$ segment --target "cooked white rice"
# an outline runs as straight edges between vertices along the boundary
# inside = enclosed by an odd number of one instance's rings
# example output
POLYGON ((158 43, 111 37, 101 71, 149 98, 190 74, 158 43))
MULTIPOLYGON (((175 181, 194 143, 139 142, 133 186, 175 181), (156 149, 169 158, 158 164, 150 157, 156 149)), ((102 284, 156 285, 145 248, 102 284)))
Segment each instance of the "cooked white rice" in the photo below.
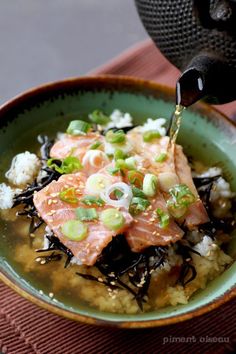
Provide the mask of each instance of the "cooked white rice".
POLYGON ((140 131, 145 132, 152 130, 158 131, 161 136, 165 136, 166 134, 166 129, 164 125, 166 124, 166 119, 164 118, 160 118, 156 119, 148 118, 146 123, 138 129, 140 129, 140 131))
POLYGON ((115 128, 121 129, 125 127, 132 127, 133 123, 133 119, 130 113, 124 113, 117 109, 116 109, 111 113, 110 117, 111 121, 106 125, 106 129, 115 128))
POLYGON ((10 169, 7 171, 5 175, 9 182, 15 185, 20 186, 24 186, 33 181, 34 177, 36 177, 37 174, 40 168, 40 161, 38 157, 34 154, 27 151, 26 152, 18 154, 13 158, 10 169))
MULTIPOLYGON (((230 185, 223 177, 219 177, 214 183, 214 185, 211 191, 211 193, 210 198, 211 202, 215 202, 218 199, 222 197, 223 198, 231 198, 236 194, 231 191, 230 185)), ((197 174, 196 176, 204 178, 214 177, 220 175, 222 175, 222 169, 218 167, 212 167, 200 174, 197 174)))
POLYGON ((4 183, 1 183, 0 186, 0 209, 8 209, 12 208, 13 204, 13 200, 15 195, 20 193, 21 190, 19 189, 14 189, 4 183))

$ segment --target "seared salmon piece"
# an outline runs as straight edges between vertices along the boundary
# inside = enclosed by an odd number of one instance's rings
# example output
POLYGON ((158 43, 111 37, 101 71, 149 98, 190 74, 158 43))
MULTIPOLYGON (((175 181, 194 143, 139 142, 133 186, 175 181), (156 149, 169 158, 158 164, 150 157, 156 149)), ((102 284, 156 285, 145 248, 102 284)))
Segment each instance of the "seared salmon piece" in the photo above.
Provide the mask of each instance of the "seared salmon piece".
MULTIPOLYGON (((34 194, 34 204, 40 215, 49 227, 66 247, 70 249, 79 263, 90 266, 94 264, 104 248, 107 246, 114 236, 125 231, 133 220, 130 214, 126 211, 120 209, 125 219, 125 223, 123 227, 115 232, 107 229, 100 220, 85 221, 88 228, 88 235, 83 241, 72 241, 64 236, 61 230, 62 225, 67 221, 76 219, 75 210, 78 207, 88 208, 89 206, 84 205, 80 200, 81 198, 85 196, 85 185, 87 178, 85 174, 81 173, 62 175, 58 181, 53 181, 45 188, 34 194), (59 193, 69 188, 73 188, 75 192, 75 195, 78 200, 76 203, 70 203, 63 201, 59 198, 59 193)), ((92 207, 97 209, 98 214, 107 208, 113 208, 110 206, 104 206, 100 207, 93 205, 92 207)), ((115 176, 110 176, 112 183, 118 181, 115 176)))
POLYGON ((175 151, 175 161, 176 171, 179 178, 181 184, 186 184, 189 188, 196 198, 196 202, 195 202, 189 206, 187 214, 185 217, 185 221, 187 228, 191 229, 198 225, 203 224, 209 221, 209 217, 203 204, 199 197, 197 190, 195 186, 192 178, 191 169, 188 163, 186 156, 184 155, 182 147, 176 144, 175 151))
POLYGON ((151 204, 146 211, 134 216, 134 221, 132 225, 127 229, 125 233, 127 241, 132 251, 136 252, 140 252, 147 248, 151 246, 165 246, 176 242, 183 237, 184 232, 175 222, 173 219, 170 219, 169 225, 165 228, 161 228, 158 221, 157 215, 155 211, 158 207, 164 212, 168 212, 166 207, 166 203, 161 193, 158 193, 153 200, 151 204))
POLYGON ((89 147, 97 141, 103 141, 104 137, 97 133, 91 132, 89 134, 83 135, 75 136, 67 134, 64 134, 62 138, 55 143, 52 147, 50 152, 50 156, 53 158, 63 159, 67 157, 68 156, 74 156, 80 159, 85 153, 89 148, 89 147))
POLYGON ((143 134, 141 133, 135 128, 127 134, 132 141, 134 148, 135 152, 142 157, 147 160, 149 160, 149 168, 150 172, 157 174, 164 172, 171 172, 175 173, 175 163, 173 154, 168 153, 169 137, 165 136, 157 139, 155 139, 151 142, 143 142, 143 134), (156 162, 155 159, 163 153, 167 154, 165 161, 161 163, 156 162))
POLYGON ((82 164, 83 168, 82 171, 88 176, 96 172, 111 162, 104 152, 100 150, 91 150, 90 147, 97 142, 104 143, 104 137, 96 133, 91 132, 85 135, 75 136, 66 134, 52 146, 50 153, 50 157, 58 159, 63 159, 69 156, 73 156, 78 158, 82 164))
MULTIPOLYGON (((154 174, 161 180, 161 176, 167 173, 171 175, 171 179, 175 180, 176 184, 183 184, 187 185, 196 198, 196 202, 189 206, 187 215, 181 221, 181 222, 185 220, 186 226, 191 229, 198 225, 203 224, 209 221, 208 215, 202 202, 200 199, 192 178, 191 169, 180 145, 169 146, 169 137, 165 136, 147 143, 143 142, 143 135, 135 129, 129 132, 130 138, 134 140, 135 151, 140 155, 149 160, 150 164, 148 168, 149 171, 154 174), (159 157, 161 153, 166 153, 167 155, 165 160, 161 163, 155 162, 155 157, 159 157)), ((166 190, 162 190, 165 199, 168 200, 169 196, 166 190)), ((162 188, 161 183, 160 184, 160 188, 162 188)))

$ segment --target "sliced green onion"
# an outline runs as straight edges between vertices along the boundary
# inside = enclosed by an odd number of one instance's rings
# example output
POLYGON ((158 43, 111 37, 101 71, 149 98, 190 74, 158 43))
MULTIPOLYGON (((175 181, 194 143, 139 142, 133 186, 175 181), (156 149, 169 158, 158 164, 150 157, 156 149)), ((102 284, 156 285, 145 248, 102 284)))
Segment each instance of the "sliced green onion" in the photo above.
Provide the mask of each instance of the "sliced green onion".
POLYGON ((101 191, 102 192, 108 187, 112 184, 111 179, 110 177, 99 173, 97 173, 89 176, 86 182, 86 190, 88 194, 97 195, 95 196, 100 196, 101 191))
POLYGON ((142 190, 136 187, 132 187, 132 192, 134 197, 139 197, 145 199, 146 199, 146 195, 144 194, 142 190))
POLYGON ((187 211, 187 207, 185 206, 181 206, 181 205, 176 203, 172 200, 171 199, 167 201, 167 204, 168 210, 173 217, 177 219, 183 217, 185 215, 187 211))
POLYGON ((116 167, 108 167, 107 170, 109 174, 114 175, 116 175, 119 171, 120 173, 120 168, 116 167))
POLYGON ((69 156, 64 159, 65 160, 54 159, 52 158, 47 161, 47 165, 51 168, 62 174, 69 174, 74 172, 79 171, 82 169, 82 165, 78 158, 71 156, 69 156), (59 165, 58 167, 58 162, 60 162, 61 161, 60 167, 59 165))
POLYGON ((134 157, 130 157, 125 159, 126 168, 129 170, 135 170, 137 168, 136 161, 134 157))
POLYGON ((126 155, 122 150, 118 149, 116 149, 114 153, 114 159, 117 160, 121 159, 123 160, 127 157, 127 153, 126 155))
POLYGON ((99 148, 102 144, 102 142, 98 141, 95 142, 95 143, 91 145, 89 149, 91 150, 95 150, 99 148))
POLYGON ((116 160, 115 165, 116 168, 119 168, 119 170, 123 171, 127 169, 126 165, 125 160, 121 159, 117 159, 119 160, 116 160))
POLYGON ((105 204, 103 200, 99 197, 97 197, 88 195, 79 200, 84 204, 90 206, 95 205, 99 206, 103 206, 105 204))
POLYGON ((68 203, 72 204, 76 204, 78 202, 78 198, 77 198, 75 189, 76 188, 73 187, 69 188, 65 190, 60 192, 59 195, 59 199, 68 203))
POLYGON ((97 212, 95 208, 86 208, 78 207, 80 208, 76 208, 75 212, 78 219, 82 221, 90 221, 98 218, 98 216, 97 212))
POLYGON ((138 188, 142 188, 143 184, 144 176, 141 172, 132 170, 133 171, 129 171, 127 176, 130 183, 137 187, 138 188))
POLYGON ((171 188, 170 188, 169 192, 175 202, 183 206, 188 206, 196 201, 196 199, 195 197, 187 185, 183 184, 178 184, 171 188))
POLYGON ((164 211, 160 208, 157 208, 156 211, 157 214, 159 219, 159 224, 161 228, 165 228, 169 225, 170 219, 170 217, 168 213, 164 211))
POLYGON ((78 120, 73 120, 75 121, 71 121, 68 127, 66 132, 71 135, 77 136, 78 135, 86 135, 86 134, 89 130, 91 127, 92 126, 88 123, 84 121, 78 120))
POLYGON ((144 212, 147 209, 150 204, 150 202, 146 199, 145 199, 138 197, 133 197, 130 204, 129 210, 132 215, 136 215, 140 213, 140 212, 144 212))
POLYGON ((82 165, 78 158, 72 156, 68 156, 63 160, 62 165, 61 167, 65 174, 68 174, 73 172, 80 171, 82 169, 82 165))
POLYGON ((106 134, 106 136, 105 137, 107 142, 113 144, 123 144, 126 140, 126 136, 123 130, 118 130, 114 132, 111 130, 109 130, 106 134))
POLYGON ((110 118, 101 111, 100 110, 97 110, 93 111, 90 115, 89 113, 89 118, 93 123, 101 125, 105 125, 110 122, 110 118))
POLYGON ((47 160, 47 166, 52 169, 53 169, 58 172, 61 173, 63 173, 61 166, 62 166, 62 160, 58 159, 51 158, 47 160))
POLYGON ((156 176, 152 174, 147 174, 144 176, 143 185, 143 191, 146 196, 151 197, 155 196, 157 189, 157 184, 158 180, 156 176))
POLYGON ((88 229, 87 226, 80 221, 78 220, 70 220, 66 222, 65 222, 61 228, 61 230, 64 236, 72 241, 81 241, 86 238, 88 233, 88 229))
POLYGON ((125 159, 116 159, 115 163, 115 167, 108 167, 107 169, 109 173, 113 175, 119 172, 123 172, 126 170, 135 170, 136 168, 136 162, 134 158, 132 157, 131 157, 124 160, 125 159))
POLYGON ((146 142, 150 142, 155 139, 160 138, 161 136, 159 132, 154 130, 149 130, 151 131, 146 131, 143 135, 143 141, 146 142))
POLYGON ((162 153, 157 157, 155 158, 155 162, 159 162, 160 163, 164 162, 167 158, 167 154, 166 153, 162 153))
POLYGON ((125 219, 122 213, 118 210, 113 208, 111 208, 104 210, 100 215, 100 219, 101 221, 109 230, 116 231, 120 229, 124 226, 125 222, 125 219))
POLYGON ((172 216, 176 217, 174 218, 179 218, 185 215, 187 211, 189 205, 190 205, 196 201, 196 198, 191 191, 187 185, 183 184, 178 184, 168 190, 172 198, 167 201, 167 203, 168 209, 172 216))

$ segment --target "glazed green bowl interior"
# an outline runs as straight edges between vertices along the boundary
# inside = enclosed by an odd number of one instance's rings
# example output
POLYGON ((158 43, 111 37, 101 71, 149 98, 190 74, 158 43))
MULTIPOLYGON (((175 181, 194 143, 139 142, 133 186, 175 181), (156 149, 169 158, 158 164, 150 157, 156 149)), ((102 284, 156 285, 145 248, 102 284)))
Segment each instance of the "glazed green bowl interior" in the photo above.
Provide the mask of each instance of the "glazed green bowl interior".
MULTIPOLYGON (((0 176, 0 181, 5 181, 4 174, 14 154, 27 150, 32 151, 38 134, 45 134, 53 136, 59 131, 64 131, 71 119, 85 118, 93 109, 101 109, 110 114, 115 108, 131 113, 135 120, 136 125, 142 123, 146 118, 151 117, 155 118, 162 117, 169 119, 174 108, 173 92, 169 89, 139 80, 120 78, 101 78, 76 79, 49 85, 31 91, 19 97, 2 107, 0 111, 0 149, 1 153, 0 176)), ((61 315, 91 323, 105 322, 109 324, 127 327, 139 327, 151 325, 160 325, 185 319, 207 311, 216 303, 220 304, 228 296, 235 294, 236 274, 236 263, 230 266, 221 276, 209 283, 206 289, 199 291, 193 296, 188 304, 170 307, 151 312, 132 315, 105 313, 94 309, 78 301, 67 298, 62 301, 55 302, 46 294, 50 292, 43 283, 35 280, 31 273, 26 274, 21 266, 14 261, 12 249, 8 241, 8 234, 2 222, 0 228, 0 266, 3 280, 20 293, 42 306, 61 315), (44 289, 44 293, 40 294, 39 289, 44 289)), ((236 128, 224 117, 220 113, 205 105, 201 104, 185 111, 178 142, 182 144, 187 155, 200 160, 207 165, 217 165, 221 166, 234 191, 236 191, 236 135, 236 128)), ((230 253, 235 257, 236 251, 236 243, 232 241, 229 248, 230 253)))

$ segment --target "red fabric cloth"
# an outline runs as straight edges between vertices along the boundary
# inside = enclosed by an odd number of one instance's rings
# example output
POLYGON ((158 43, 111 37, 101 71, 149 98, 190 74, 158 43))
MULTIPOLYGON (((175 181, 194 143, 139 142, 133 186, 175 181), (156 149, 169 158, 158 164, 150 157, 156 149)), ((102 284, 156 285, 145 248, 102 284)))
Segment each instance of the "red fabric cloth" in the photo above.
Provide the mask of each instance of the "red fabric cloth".
MULTIPOLYGON (((47 312, 17 295, 10 289, 0 282, 0 348, 3 354, 29 354, 33 353, 42 354, 119 353, 211 353, 232 353, 236 351, 236 333, 235 329, 236 307, 236 299, 224 305, 210 313, 185 322, 160 328, 141 330, 122 330, 93 327, 70 321, 47 312)), ((136 76, 154 80, 164 84, 174 85, 179 72, 165 60, 154 46, 151 41, 147 41, 131 49, 109 63, 95 70, 91 74, 106 73, 136 76)), ((235 107, 235 103, 219 108, 233 117, 235 107)))

